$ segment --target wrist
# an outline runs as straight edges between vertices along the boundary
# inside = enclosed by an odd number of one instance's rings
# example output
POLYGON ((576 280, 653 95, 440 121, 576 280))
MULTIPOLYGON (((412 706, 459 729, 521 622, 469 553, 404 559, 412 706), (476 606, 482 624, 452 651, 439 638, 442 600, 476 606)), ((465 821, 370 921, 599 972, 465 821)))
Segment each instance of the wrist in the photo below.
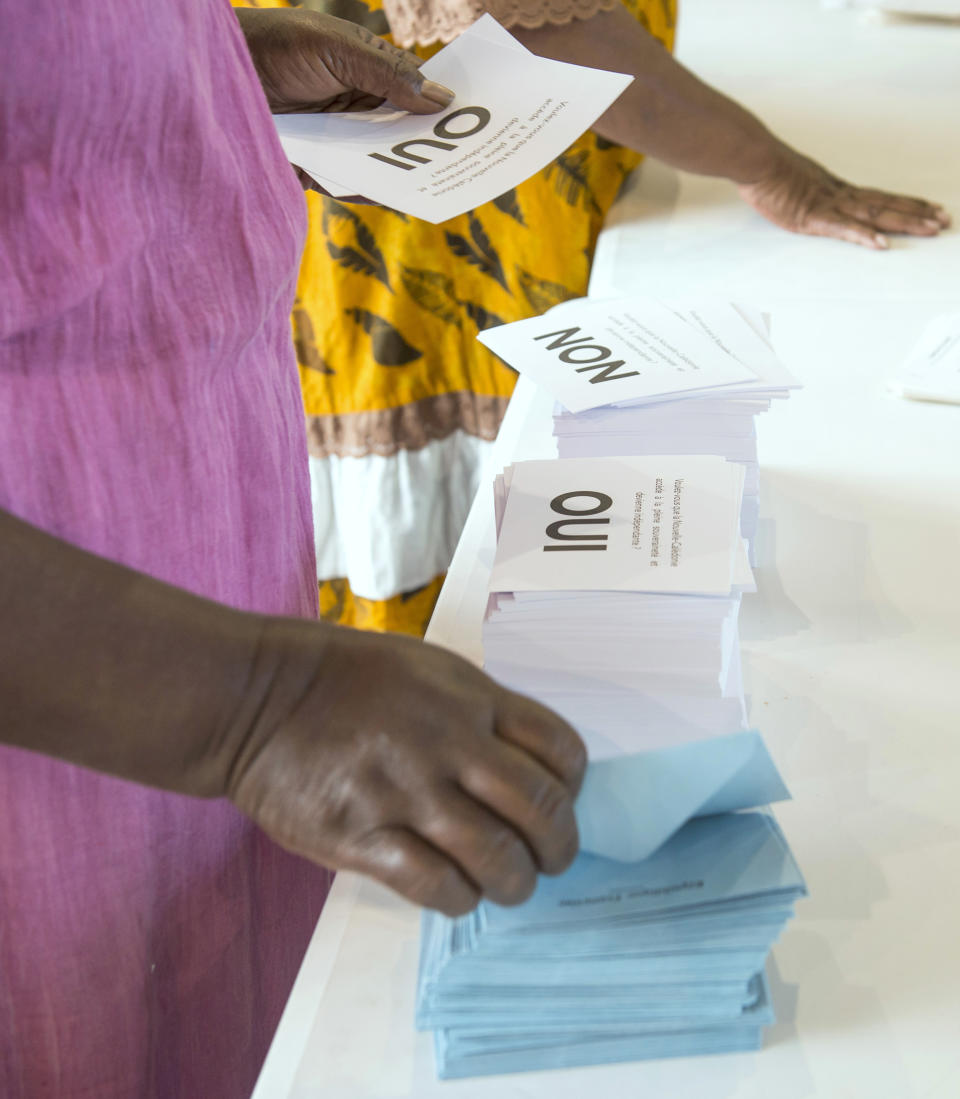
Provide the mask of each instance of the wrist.
POLYGON ((323 622, 275 616, 259 618, 246 668, 242 690, 237 695, 235 705, 223 724, 221 734, 210 745, 208 773, 217 785, 216 793, 236 802, 244 777, 263 749, 275 736, 278 730, 297 710, 305 696, 315 690, 322 676, 329 672, 334 660, 338 637, 348 631, 323 622))
POLYGON ((757 125, 761 132, 750 134, 737 155, 732 159, 732 168, 727 177, 739 187, 748 187, 762 184, 779 177, 789 170, 799 157, 796 151, 767 130, 758 121, 757 125))
POLYGON ((0 741, 129 780, 195 796, 220 796, 225 790, 224 751, 234 714, 245 696, 264 618, 215 603, 75 547, 0 511, 0 726, 0 741))

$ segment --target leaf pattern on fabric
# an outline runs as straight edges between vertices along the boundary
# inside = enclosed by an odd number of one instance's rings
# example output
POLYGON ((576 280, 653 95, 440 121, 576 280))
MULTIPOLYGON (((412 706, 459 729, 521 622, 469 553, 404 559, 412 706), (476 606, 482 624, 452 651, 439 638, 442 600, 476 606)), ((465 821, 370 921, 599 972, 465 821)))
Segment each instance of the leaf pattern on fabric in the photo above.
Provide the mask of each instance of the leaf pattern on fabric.
POLYGON ((675 0, 660 0, 660 5, 665 26, 669 29, 674 29, 676 21, 676 13, 675 0))
POLYGON ((331 222, 345 220, 355 224, 359 221, 359 217, 345 205, 329 197, 322 197, 322 226, 324 233, 329 233, 331 222))
POLYGON ((346 268, 371 277, 380 278, 377 269, 371 260, 352 247, 348 246, 341 247, 328 240, 327 247, 329 254, 337 263, 346 268))
POLYGON ((379 365, 392 367, 405 365, 421 357, 423 352, 407 342, 401 333, 387 320, 362 308, 348 308, 344 312, 353 318, 371 338, 371 346, 373 357, 379 365))
POLYGON ((502 212, 513 218, 522 226, 526 227, 526 222, 519 204, 516 188, 513 188, 504 194, 499 196, 493 200, 493 205, 502 212))
POLYGON ((468 264, 478 267, 483 273, 496 280, 507 292, 511 293, 498 255, 492 246, 482 225, 472 212, 468 216, 472 243, 462 236, 446 231, 445 236, 448 246, 454 255, 465 260, 468 264))
POLYGON ((542 313, 556 305, 575 296, 574 292, 561 284, 537 277, 517 265, 516 272, 521 289, 530 304, 537 313, 542 313))
POLYGON ((571 206, 582 205, 584 209, 601 216, 602 211, 590 186, 585 169, 586 162, 589 155, 588 150, 581 150, 575 154, 563 153, 549 165, 545 172, 546 178, 552 178, 556 192, 571 206))
POLYGON ((374 235, 364 221, 358 217, 354 223, 357 243, 369 257, 377 272, 377 278, 392 290, 387 269, 385 258, 376 243, 374 235))
POLYGON ((478 303, 470 301, 461 301, 460 304, 480 331, 506 323, 503 319, 490 311, 478 303))
POLYGON ((608 140, 597 134, 593 133, 595 144, 598 151, 606 151, 617 147, 617 143, 608 140))
POLYGON ((468 215, 468 222, 473 240, 479 250, 486 258, 498 274, 494 275, 505 289, 510 292, 499 256, 493 247, 480 219, 471 211, 468 215))
POLYGON ((332 376, 336 371, 327 364, 318 347, 313 323, 309 313, 303 306, 301 300, 296 299, 292 313, 295 352, 299 364, 304 368, 332 376))
POLYGON ((441 272, 408 267, 404 264, 402 276, 403 287, 413 300, 424 309, 436 316, 446 323, 462 327, 462 322, 456 307, 460 304, 455 295, 453 279, 441 272))
POLYGON ((332 259, 345 268, 376 279, 393 292, 385 260, 370 229, 356 213, 344 205, 331 199, 325 199, 322 205, 322 227, 327 240, 327 249, 332 259), (353 230, 354 244, 337 245, 332 238, 332 228, 335 223, 347 223, 353 230))
POLYGON ((319 582, 319 618, 339 624, 344 618, 349 588, 345 578, 338 578, 319 582))

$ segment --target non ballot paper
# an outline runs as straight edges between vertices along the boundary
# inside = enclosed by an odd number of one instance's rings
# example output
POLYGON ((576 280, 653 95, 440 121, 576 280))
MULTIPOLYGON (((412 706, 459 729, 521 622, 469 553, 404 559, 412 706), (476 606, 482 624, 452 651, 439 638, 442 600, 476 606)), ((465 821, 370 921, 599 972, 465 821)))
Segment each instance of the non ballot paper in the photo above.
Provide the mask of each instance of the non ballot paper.
POLYGON ((798 384, 780 365, 764 336, 759 334, 746 314, 728 302, 675 306, 645 297, 597 300, 584 298, 563 303, 543 315, 486 330, 477 338, 507 363, 536 382, 573 413, 612 404, 689 395, 747 389, 788 388, 798 384))
POLYGON ((510 470, 510 481, 490 584, 491 592, 609 590, 728 595, 739 579, 742 548, 738 527, 744 479, 744 467, 715 456, 669 456, 543 460, 516 463, 510 470))
POLYGON ((287 157, 333 193, 361 195, 429 222, 441 222, 498 197, 544 167, 578 137, 619 97, 633 77, 541 58, 526 51, 486 15, 422 66, 424 75, 455 90, 457 97, 443 113, 416 115, 382 109, 374 112, 276 115, 274 119, 287 157))

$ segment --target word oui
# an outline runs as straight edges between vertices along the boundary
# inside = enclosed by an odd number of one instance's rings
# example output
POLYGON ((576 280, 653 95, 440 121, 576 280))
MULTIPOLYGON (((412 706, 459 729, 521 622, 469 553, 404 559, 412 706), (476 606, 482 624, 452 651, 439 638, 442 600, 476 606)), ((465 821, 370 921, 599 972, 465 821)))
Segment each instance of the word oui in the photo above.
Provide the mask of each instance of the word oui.
POLYGON ((549 350, 563 348, 558 357, 562 362, 576 364, 576 372, 601 371, 589 379, 590 383, 595 383, 626 378, 637 375, 641 372, 635 370, 617 373, 616 369, 625 365, 625 360, 609 361, 612 356, 611 350, 597 343, 592 343, 593 336, 573 338, 581 329, 577 326, 533 337, 537 341, 557 337, 545 347, 549 350))
POLYGON ((431 162, 431 158, 411 152, 411 147, 420 146, 447 151, 455 150, 457 146, 452 142, 475 135, 485 128, 491 117, 490 113, 485 107, 471 106, 457 109, 439 120, 433 128, 433 132, 439 140, 424 138, 413 139, 396 144, 391 149, 393 157, 378 153, 370 153, 366 155, 389 165, 406 170, 413 170, 417 164, 426 164, 431 162), (463 116, 473 116, 475 122, 470 129, 458 131, 451 129, 451 122, 463 116), (399 158, 403 158, 416 163, 405 163, 399 158))
POLYGON ((589 490, 578 490, 560 494, 550 501, 551 510, 561 515, 574 517, 555 521, 546 526, 546 537, 555 541, 576 544, 543 545, 544 552, 567 551, 605 551, 608 537, 607 533, 565 533, 563 527, 581 527, 585 525, 605 525, 610 523, 610 517, 593 518, 612 507, 613 499, 605 493, 589 490), (584 497, 593 499, 597 503, 590 507, 572 507, 567 501, 584 497))

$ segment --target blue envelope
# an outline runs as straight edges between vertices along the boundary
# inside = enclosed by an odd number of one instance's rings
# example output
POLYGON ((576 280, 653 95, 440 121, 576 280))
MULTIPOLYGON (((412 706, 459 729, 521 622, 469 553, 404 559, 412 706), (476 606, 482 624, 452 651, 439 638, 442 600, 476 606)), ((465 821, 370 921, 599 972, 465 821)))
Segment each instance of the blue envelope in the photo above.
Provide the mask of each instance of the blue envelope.
POLYGON ((624 862, 635 862, 649 857, 692 818, 753 808, 791 797, 758 732, 754 730, 688 743, 635 755, 590 763, 576 806, 582 851, 624 862))

